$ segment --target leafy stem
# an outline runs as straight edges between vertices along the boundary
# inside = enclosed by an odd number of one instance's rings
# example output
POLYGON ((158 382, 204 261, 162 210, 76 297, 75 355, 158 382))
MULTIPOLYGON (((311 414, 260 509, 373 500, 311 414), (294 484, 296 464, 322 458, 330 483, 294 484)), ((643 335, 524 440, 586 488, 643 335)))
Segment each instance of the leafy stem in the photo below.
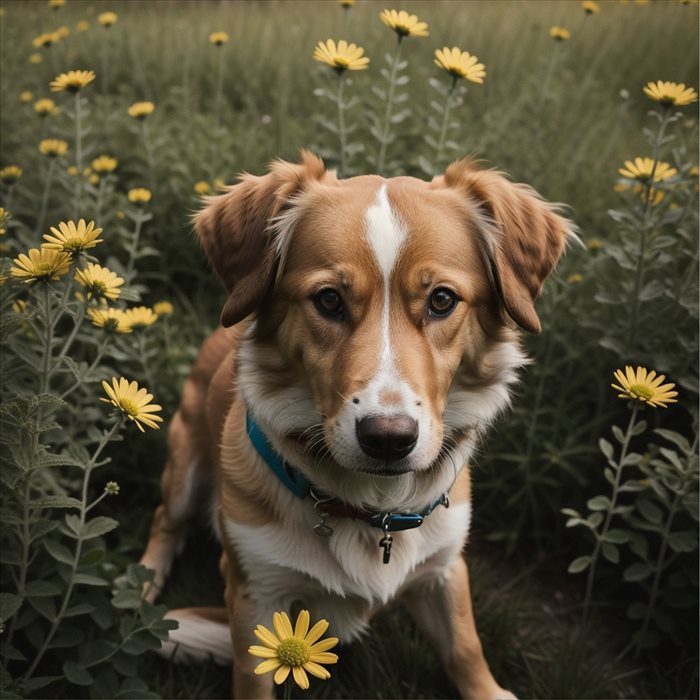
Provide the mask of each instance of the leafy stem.
POLYGON ((387 94, 386 105, 380 142, 380 148, 377 160, 377 172, 381 175, 384 171, 385 159, 391 125, 391 117, 394 100, 394 96, 402 46, 402 36, 399 34, 396 53, 393 58, 389 80, 389 86, 387 94))

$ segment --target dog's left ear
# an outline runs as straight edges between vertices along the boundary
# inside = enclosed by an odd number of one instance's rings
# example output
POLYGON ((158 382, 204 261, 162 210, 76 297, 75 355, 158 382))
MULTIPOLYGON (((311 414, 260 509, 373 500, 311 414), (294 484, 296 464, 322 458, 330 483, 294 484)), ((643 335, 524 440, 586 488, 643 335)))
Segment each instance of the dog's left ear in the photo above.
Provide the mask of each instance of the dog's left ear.
POLYGON ((507 314, 523 329, 533 333, 541 333, 541 325, 533 304, 541 292, 544 281, 554 268, 575 228, 571 222, 557 214, 554 205, 544 201, 530 186, 510 182, 502 174, 492 170, 480 170, 468 161, 459 161, 450 165, 443 176, 434 179, 433 185, 453 188, 465 195, 477 212, 476 233, 479 245, 486 260, 495 290, 507 314))
POLYGON ((270 226, 308 182, 320 180, 325 172, 323 161, 308 152, 302 152, 300 164, 277 161, 271 165, 268 174, 261 176, 243 175, 241 180, 224 194, 205 198, 205 206, 194 218, 195 229, 210 263, 224 284, 229 295, 221 315, 221 323, 227 327, 237 323, 256 310, 271 287, 277 264, 275 245, 270 226))

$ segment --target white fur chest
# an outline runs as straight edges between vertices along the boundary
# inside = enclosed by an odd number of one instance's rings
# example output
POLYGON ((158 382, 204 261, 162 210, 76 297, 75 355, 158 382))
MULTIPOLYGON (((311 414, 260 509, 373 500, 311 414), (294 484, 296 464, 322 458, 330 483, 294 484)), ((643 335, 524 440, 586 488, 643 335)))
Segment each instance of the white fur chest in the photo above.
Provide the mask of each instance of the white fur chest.
POLYGON ((232 519, 225 521, 226 535, 233 544, 249 579, 251 593, 255 599, 262 621, 271 617, 273 611, 291 609, 293 604, 300 604, 312 612, 312 617, 329 619, 332 634, 348 640, 362 633, 375 609, 388 602, 409 585, 425 576, 440 577, 463 546, 470 519, 470 504, 464 503, 446 508, 440 506, 427 517, 420 528, 394 533, 390 563, 382 564, 381 531, 363 522, 342 518, 328 519, 334 533, 329 537, 320 537, 311 530, 318 521, 309 499, 300 501, 290 494, 284 522, 258 527, 239 523, 232 519))

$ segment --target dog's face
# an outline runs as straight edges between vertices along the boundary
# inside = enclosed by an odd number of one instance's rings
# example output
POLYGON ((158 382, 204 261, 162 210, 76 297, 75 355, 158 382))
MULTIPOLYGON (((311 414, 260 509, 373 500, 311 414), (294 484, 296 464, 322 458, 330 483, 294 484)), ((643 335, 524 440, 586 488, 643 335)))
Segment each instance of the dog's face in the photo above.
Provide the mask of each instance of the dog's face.
POLYGON ((358 471, 379 478, 413 475, 414 488, 421 473, 442 484, 461 464, 476 436, 507 403, 507 389, 522 362, 513 321, 531 332, 540 330, 533 302, 563 249, 569 225, 529 189, 510 183, 498 174, 458 162, 430 183, 411 178, 383 179, 374 175, 339 181, 314 158, 306 155, 301 165, 275 164, 266 177, 245 179, 222 196, 210 199, 196 226, 211 261, 231 293, 221 319, 229 326, 255 311, 257 320, 243 351, 241 387, 258 421, 303 464, 311 455, 326 473, 309 475, 314 482, 346 480, 358 471))

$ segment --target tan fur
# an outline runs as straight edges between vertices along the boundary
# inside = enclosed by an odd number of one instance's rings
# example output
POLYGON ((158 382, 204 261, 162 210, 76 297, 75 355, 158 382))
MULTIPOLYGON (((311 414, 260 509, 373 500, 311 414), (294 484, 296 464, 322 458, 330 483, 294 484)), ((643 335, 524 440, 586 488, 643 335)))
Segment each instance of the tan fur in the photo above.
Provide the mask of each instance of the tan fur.
MULTIPOLYGON (((529 188, 512 184, 496 172, 479 170, 463 160, 429 183, 410 178, 383 179, 373 175, 338 181, 313 155, 303 154, 299 165, 277 162, 264 177, 245 176, 225 194, 210 199, 194 221, 205 251, 229 294, 222 316, 223 325, 203 345, 170 428, 169 453, 162 480, 163 503, 156 512, 143 563, 156 570, 155 583, 146 595, 153 600, 166 578, 185 523, 201 502, 205 488, 216 490, 216 516, 223 542, 222 571, 234 661, 235 697, 271 697, 272 681, 252 673, 257 662, 246 652, 256 625, 270 622, 259 618, 255 580, 261 574, 244 563, 250 554, 231 533, 277 532, 286 537, 306 519, 311 527, 315 518, 311 502, 296 501, 259 457, 246 432, 246 411, 262 411, 274 446, 324 493, 336 493, 354 507, 401 510, 435 488, 433 469, 428 463, 414 468, 415 488, 402 490, 401 502, 392 501, 391 477, 354 472, 333 450, 336 438, 346 437, 343 418, 380 372, 380 355, 391 338, 392 366, 404 384, 379 386, 378 405, 388 411, 404 410, 409 392, 418 416, 430 416, 426 452, 472 439, 475 427, 457 411, 465 426, 448 429, 446 413, 450 392, 486 392, 486 412, 491 388, 506 392, 503 352, 518 352, 514 323, 535 333, 541 328, 533 304, 563 249, 570 226, 529 188), (381 268, 375 242, 366 238, 367 213, 382 190, 405 238, 395 252, 397 262, 389 278, 381 268), (454 291, 460 300, 448 317, 436 319, 427 314, 426 301, 432 290, 443 287, 454 291), (336 289, 345 303, 342 322, 319 313, 312 299, 324 288, 336 289), (316 416, 314 425, 295 424, 296 416, 316 416)), ((442 564, 440 552, 453 551, 446 547, 415 563, 417 578, 398 588, 417 621, 433 639, 450 674, 463 697, 484 698, 513 697, 495 682, 485 662, 473 618, 466 565, 461 554, 442 564), (441 620, 440 633, 435 635, 434 614, 441 620)), ((469 469, 447 464, 446 479, 452 506, 467 508, 471 494, 469 469)), ((376 539, 365 538, 367 525, 358 524, 358 555, 379 562, 376 539)), ((457 552, 466 539, 467 522, 451 544, 457 552)), ((328 542, 313 541, 322 556, 328 556, 328 542)), ((396 533, 397 544, 408 540, 410 533, 396 533)))

